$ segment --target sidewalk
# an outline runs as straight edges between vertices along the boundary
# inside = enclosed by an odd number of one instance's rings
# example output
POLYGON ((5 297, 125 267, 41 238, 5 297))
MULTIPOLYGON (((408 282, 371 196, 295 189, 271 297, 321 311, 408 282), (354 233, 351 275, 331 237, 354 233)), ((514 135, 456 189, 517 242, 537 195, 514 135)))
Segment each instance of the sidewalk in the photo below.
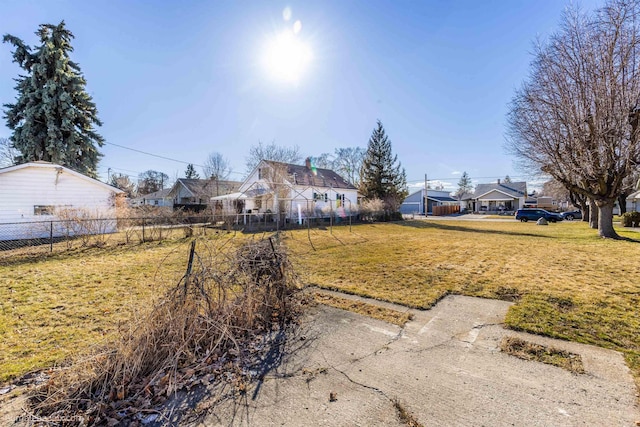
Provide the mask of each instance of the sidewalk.
MULTIPOLYGON (((501 324, 510 302, 450 295, 429 311, 411 310, 415 317, 402 328, 356 314, 324 306, 315 307, 304 320, 299 334, 290 338, 281 364, 268 373, 260 384, 239 401, 223 403, 198 425, 312 426, 403 425, 396 413, 395 401, 422 425, 491 426, 552 426, 602 425, 635 426, 640 417, 635 386, 621 354, 610 350, 505 330, 501 324), (498 350, 500 341, 504 335, 520 337, 529 341, 567 350, 580 355, 587 371, 583 374, 573 374, 560 368, 507 355, 498 350)), ((343 298, 364 299, 340 294, 343 298)), ((406 311, 405 307, 394 307, 406 311)))

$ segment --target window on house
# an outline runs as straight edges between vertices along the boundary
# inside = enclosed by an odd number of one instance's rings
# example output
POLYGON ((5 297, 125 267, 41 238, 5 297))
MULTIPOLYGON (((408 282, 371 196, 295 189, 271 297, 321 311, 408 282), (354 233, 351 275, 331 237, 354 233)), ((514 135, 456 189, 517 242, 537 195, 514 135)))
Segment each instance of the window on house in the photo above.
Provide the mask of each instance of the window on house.
POLYGON ((345 194, 336 194, 336 207, 339 207, 337 208, 344 206, 345 200, 345 194))
POLYGON ((266 178, 265 173, 263 170, 263 168, 259 168, 258 171, 258 177, 259 179, 263 179, 266 178))
POLYGON ((35 205, 34 208, 34 215, 53 215, 55 206, 49 205, 35 205))
POLYGON ((328 197, 327 193, 313 193, 313 199, 316 201, 322 201, 326 202, 328 201, 328 197))
POLYGON ((158 205, 159 203, 159 201, 158 200, 154 200, 154 205, 158 205))

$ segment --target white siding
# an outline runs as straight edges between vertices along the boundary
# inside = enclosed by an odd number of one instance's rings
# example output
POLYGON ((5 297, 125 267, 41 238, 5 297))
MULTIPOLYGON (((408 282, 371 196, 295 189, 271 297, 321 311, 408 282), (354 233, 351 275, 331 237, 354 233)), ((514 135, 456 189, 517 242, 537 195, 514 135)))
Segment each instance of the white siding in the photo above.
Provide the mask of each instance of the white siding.
POLYGON ((479 201, 489 200, 494 201, 498 201, 517 200, 517 198, 508 195, 499 191, 494 190, 478 198, 479 201))
MULTIPOLYGON (((34 215, 34 206, 48 206, 73 208, 87 210, 103 217, 113 215, 113 197, 117 191, 97 181, 56 165, 35 163, 34 165, 0 171, 0 223, 10 223, 36 221, 48 221, 58 219, 53 215, 34 215)), ((0 234, 0 241, 4 237, 0 234)))
MULTIPOLYGON (((298 205, 300 205, 304 218, 308 215, 315 216, 328 215, 332 210, 335 214, 342 215, 346 215, 352 212, 357 212, 357 190, 340 188, 334 189, 330 187, 311 187, 307 185, 293 185, 286 180, 284 184, 290 187, 289 194, 286 198, 287 209, 287 215, 295 219, 298 214, 298 205), (327 194, 327 201, 314 200, 314 193, 327 194), (338 203, 336 199, 337 194, 344 194, 345 198, 344 203, 338 203)), ((259 178, 259 169, 271 167, 262 161, 247 178, 240 187, 239 191, 244 194, 250 193, 259 188, 265 189, 267 194, 273 192, 265 181, 259 178)), ((244 209, 255 211, 255 204, 252 196, 248 196, 244 209)), ((259 211, 262 212, 273 207, 263 205, 259 211)))

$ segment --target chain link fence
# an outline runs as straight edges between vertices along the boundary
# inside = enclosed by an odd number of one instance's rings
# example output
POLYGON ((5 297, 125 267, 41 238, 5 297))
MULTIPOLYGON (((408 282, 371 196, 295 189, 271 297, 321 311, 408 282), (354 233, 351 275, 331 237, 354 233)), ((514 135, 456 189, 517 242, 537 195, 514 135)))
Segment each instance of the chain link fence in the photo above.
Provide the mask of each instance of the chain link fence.
POLYGON ((176 215, 168 215, 145 217, 111 218, 81 218, 26 222, 0 223, 0 260, 19 255, 34 255, 57 252, 62 252, 82 247, 136 244, 144 242, 177 239, 217 232, 221 230, 251 232, 274 231, 291 229, 349 225, 360 220, 358 216, 338 215, 292 219, 282 214, 278 220, 277 215, 270 213, 260 214, 239 213, 235 214, 212 214, 196 216, 176 215))

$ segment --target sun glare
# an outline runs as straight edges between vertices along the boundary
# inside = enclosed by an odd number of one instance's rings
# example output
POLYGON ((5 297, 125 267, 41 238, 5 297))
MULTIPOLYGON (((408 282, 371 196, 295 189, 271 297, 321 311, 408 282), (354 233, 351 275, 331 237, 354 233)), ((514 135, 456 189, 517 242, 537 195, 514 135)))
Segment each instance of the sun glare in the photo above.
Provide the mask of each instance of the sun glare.
POLYGON ((298 20, 294 26, 294 31, 287 30, 275 36, 267 43, 264 54, 264 65, 272 78, 281 81, 292 83, 297 83, 303 75, 312 58, 311 48, 298 37, 301 26, 298 20))

